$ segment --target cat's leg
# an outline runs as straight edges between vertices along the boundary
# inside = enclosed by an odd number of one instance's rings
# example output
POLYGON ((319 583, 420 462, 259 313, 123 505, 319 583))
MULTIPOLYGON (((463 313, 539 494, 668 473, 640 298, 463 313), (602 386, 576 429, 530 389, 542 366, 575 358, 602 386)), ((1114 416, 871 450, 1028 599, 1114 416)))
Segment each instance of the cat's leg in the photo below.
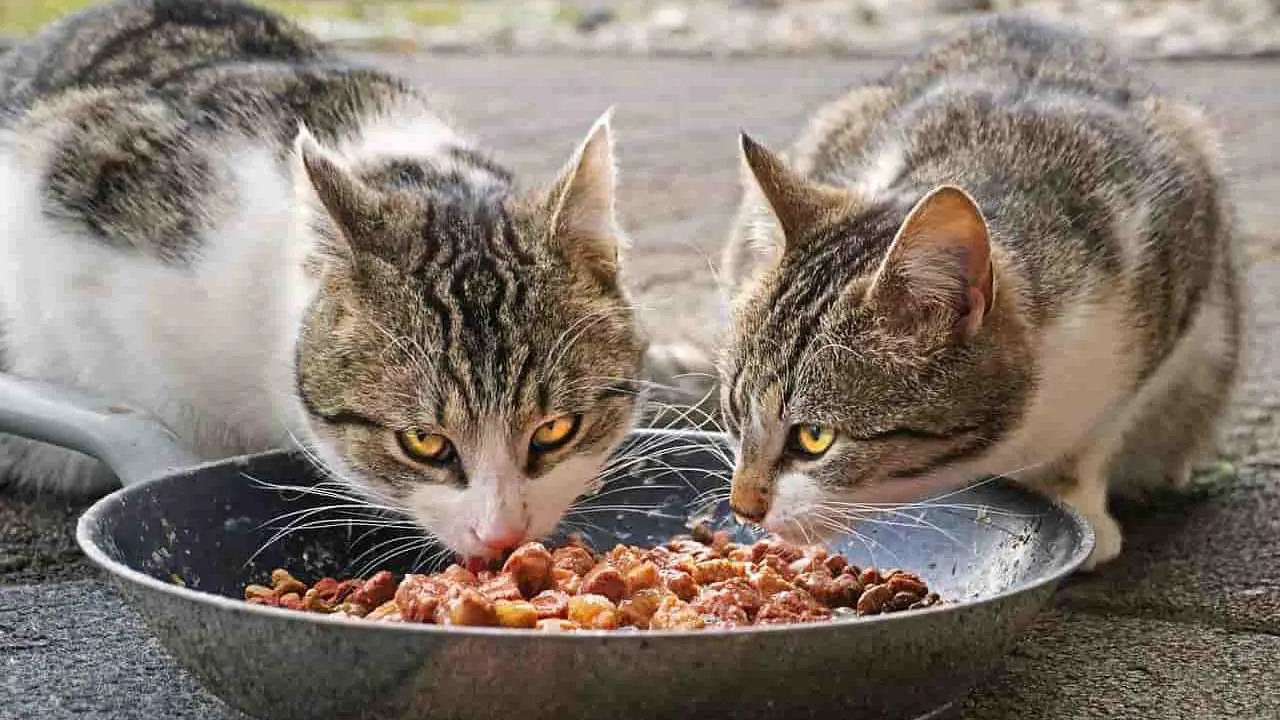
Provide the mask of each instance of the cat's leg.
POLYGON ((1228 403, 1238 363, 1240 316, 1234 277, 1229 268, 1206 296, 1187 331, 1157 369, 1112 419, 1093 434, 1081 453, 1075 455, 1072 474, 1075 483, 1061 494, 1063 500, 1081 512, 1090 522, 1096 537, 1095 551, 1083 568, 1089 570, 1118 556, 1122 546, 1121 529, 1107 509, 1108 495, 1154 481, 1167 485, 1179 486, 1188 483, 1194 463, 1215 439, 1214 430, 1228 403))
POLYGON ((1122 531, 1118 523, 1110 513, 1108 506, 1109 486, 1109 466, 1113 453, 1122 441, 1124 428, 1120 427, 1122 420, 1110 423, 1094 435, 1090 445, 1073 458, 1065 486, 1060 495, 1061 500, 1079 512, 1089 524, 1095 535, 1094 550, 1082 566, 1082 570, 1089 571, 1118 557, 1123 545, 1122 531))
POLYGON ((1179 488, 1188 485, 1195 465, 1215 450, 1218 426, 1229 404, 1239 363, 1240 317, 1233 274, 1212 295, 1211 304, 1204 309, 1184 340, 1149 383, 1153 390, 1113 464, 1112 473, 1113 492, 1138 495, 1145 489, 1167 487, 1179 488))

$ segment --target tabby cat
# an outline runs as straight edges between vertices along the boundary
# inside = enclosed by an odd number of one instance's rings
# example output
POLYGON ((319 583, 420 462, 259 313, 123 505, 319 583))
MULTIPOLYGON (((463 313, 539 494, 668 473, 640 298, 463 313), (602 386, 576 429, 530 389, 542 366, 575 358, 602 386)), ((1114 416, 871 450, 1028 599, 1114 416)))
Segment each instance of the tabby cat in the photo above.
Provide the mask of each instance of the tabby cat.
MULTIPOLYGON (((611 132, 608 113, 595 125, 560 175, 542 191, 520 192, 510 174, 446 124, 420 92, 391 76, 342 62, 284 19, 234 0, 127 0, 95 8, 56 23, 0 61, 6 127, 0 140, 0 343, 6 372, 75 386, 131 402, 158 415, 203 457, 214 458, 296 444, 311 449, 332 473, 379 504, 402 508, 461 555, 486 556, 552 530, 630 427, 637 403, 633 386, 645 350, 619 276, 611 132)), ((0 473, 22 483, 73 490, 100 489, 110 477, 86 457, 11 438, 0 439, 0 473)))
POLYGON ((1198 454, 1209 449, 1238 367, 1240 300, 1230 211, 1211 133, 1198 112, 1153 90, 1098 42, 1023 19, 999 18, 970 27, 936 44, 874 84, 855 89, 818 112, 786 160, 745 135, 741 141, 748 192, 724 260, 734 295, 732 328, 720 359, 723 410, 740 444, 730 503, 739 516, 791 534, 826 531, 845 522, 849 503, 901 503, 1001 473, 1040 484, 1082 512, 1097 533, 1089 568, 1118 556, 1122 532, 1108 511, 1108 490, 1158 483, 1186 484, 1198 454))

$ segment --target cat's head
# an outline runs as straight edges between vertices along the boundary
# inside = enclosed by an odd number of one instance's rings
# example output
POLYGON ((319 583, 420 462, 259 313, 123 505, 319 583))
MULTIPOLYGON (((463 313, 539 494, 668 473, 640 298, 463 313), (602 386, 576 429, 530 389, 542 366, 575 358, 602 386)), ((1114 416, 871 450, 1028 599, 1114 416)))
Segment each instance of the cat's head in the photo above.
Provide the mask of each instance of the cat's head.
POLYGON ((742 149, 749 192, 759 199, 765 216, 763 243, 770 259, 736 297, 730 337, 721 354, 722 404, 727 423, 740 441, 730 505, 739 516, 785 534, 838 534, 860 503, 900 503, 965 483, 1016 424, 1032 385, 1034 366, 1028 347, 1026 325, 1010 290, 1014 280, 1001 270, 984 215, 965 191, 946 185, 872 199, 806 179, 788 167, 783 160, 744 136, 742 149))
POLYGON ((608 114, 592 130, 559 176, 542 191, 516 193, 506 173, 467 149, 438 154, 431 159, 345 160, 301 135, 295 164, 303 205, 321 242, 312 267, 320 288, 305 317, 296 354, 297 391, 321 459, 372 497, 404 511, 462 556, 491 556, 524 540, 551 533, 573 501, 587 489, 634 420, 635 384, 644 348, 618 274, 619 234, 614 215, 615 174, 608 114))

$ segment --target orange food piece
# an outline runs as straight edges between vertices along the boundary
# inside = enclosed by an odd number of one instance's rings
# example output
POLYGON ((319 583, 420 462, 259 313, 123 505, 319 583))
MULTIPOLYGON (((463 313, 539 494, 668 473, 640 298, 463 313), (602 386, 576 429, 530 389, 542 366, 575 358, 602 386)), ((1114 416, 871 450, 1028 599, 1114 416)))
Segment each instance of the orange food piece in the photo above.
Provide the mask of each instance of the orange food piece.
POLYGON ((658 566, 650 561, 646 560, 637 564, 626 573, 625 582, 627 595, 632 595, 641 590, 656 588, 662 585, 662 580, 658 566))
POLYGON ((531 597, 550 587, 552 576, 552 554, 539 542, 528 542, 516 549, 503 565, 503 572, 512 575, 524 597, 531 597))
POLYGON ((602 595, 606 597, 612 602, 618 602, 625 596, 627 589, 625 580, 618 569, 607 563, 600 563, 582 578, 580 593, 602 595))
POLYGON ((559 548, 552 552, 553 567, 568 570, 579 576, 585 575, 595 566, 596 561, 591 552, 581 546, 568 546, 559 548))
POLYGON ((650 620, 649 628, 657 630, 665 629, 680 630, 703 629, 706 624, 702 614, 690 604, 672 595, 665 595, 650 620))
POLYGON ((565 619, 556 618, 540 619, 535 626, 537 630, 547 632, 571 632, 581 629, 577 624, 565 619))
POLYGON ((520 628, 535 628, 539 619, 537 608, 530 602, 522 600, 516 601, 498 600, 493 603, 498 625, 503 627, 520 628))
POLYGON ((490 626, 499 624, 494 604, 473 588, 464 588, 457 596, 448 600, 445 609, 445 623, 463 626, 490 626))
POLYGON ((657 610, 663 599, 669 594, 657 589, 646 589, 638 591, 619 605, 619 614, 622 624, 634 626, 643 629, 649 628, 651 618, 657 610))
POLYGON ((698 589, 697 583, 689 573, 680 570, 669 569, 660 571, 664 587, 680 599, 686 601, 691 600, 697 595, 698 589))
POLYGON ((555 590, 546 590, 533 598, 531 602, 538 614, 539 619, 560 618, 567 618, 568 610, 569 595, 563 591, 555 590))
POLYGON ((616 606, 605 596, 593 594, 584 594, 569 598, 568 605, 568 620, 588 629, 614 629, 620 625, 616 606))

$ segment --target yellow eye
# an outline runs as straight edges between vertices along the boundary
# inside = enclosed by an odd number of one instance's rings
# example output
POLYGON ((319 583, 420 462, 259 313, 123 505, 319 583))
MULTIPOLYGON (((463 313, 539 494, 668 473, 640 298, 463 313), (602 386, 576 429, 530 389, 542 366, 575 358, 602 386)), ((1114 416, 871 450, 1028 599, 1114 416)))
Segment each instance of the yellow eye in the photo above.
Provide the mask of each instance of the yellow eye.
POLYGON ((533 450, 543 452, 553 450, 567 443, 577 431, 580 419, 580 415, 563 415, 551 419, 543 423, 536 428, 532 436, 530 445, 533 450))
POLYGON ((791 446, 795 449, 804 454, 812 456, 818 456, 826 452, 834 442, 835 432, 831 427, 816 425, 797 425, 792 428, 791 437, 791 446))
POLYGON ((450 461, 454 455, 454 448, 451 442, 441 434, 429 433, 414 429, 400 432, 396 434, 400 447, 410 459, 421 462, 438 464, 450 461))

